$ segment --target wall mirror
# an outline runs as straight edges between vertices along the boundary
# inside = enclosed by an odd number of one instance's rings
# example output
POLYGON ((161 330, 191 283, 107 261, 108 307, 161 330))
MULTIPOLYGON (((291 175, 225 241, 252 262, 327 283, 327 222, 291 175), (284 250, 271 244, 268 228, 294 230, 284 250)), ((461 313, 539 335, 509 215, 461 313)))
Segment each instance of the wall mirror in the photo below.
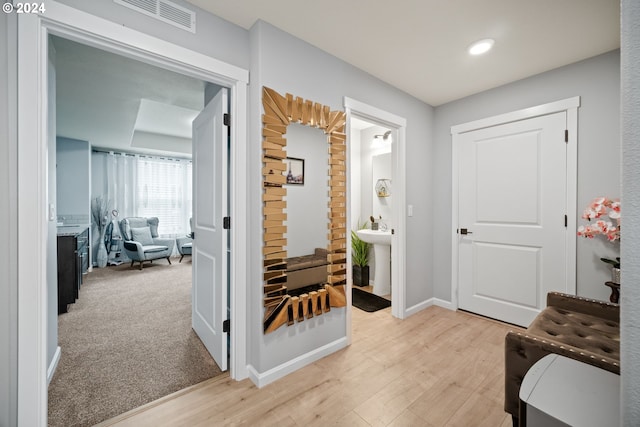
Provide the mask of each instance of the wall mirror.
POLYGON ((263 204, 264 332, 269 333, 284 325, 290 325, 329 312, 332 307, 345 307, 347 221, 345 112, 331 111, 329 107, 288 94, 283 96, 269 88, 263 86, 262 99, 264 113, 262 117, 263 181, 263 204))
MULTIPOLYGON (((285 160, 287 180, 285 184, 286 192, 285 224, 287 228, 287 259, 295 258, 300 261, 310 261, 309 255, 325 252, 328 244, 328 190, 329 157, 326 136, 322 130, 297 123, 290 123, 287 128, 287 156, 285 160)), ((288 262, 287 271, 287 294, 305 293, 297 291, 307 285, 327 282, 326 267, 323 271, 323 281, 314 283, 312 275, 301 274, 296 281, 292 280, 292 265, 288 262)), ((326 262, 326 255, 322 261, 326 262)))

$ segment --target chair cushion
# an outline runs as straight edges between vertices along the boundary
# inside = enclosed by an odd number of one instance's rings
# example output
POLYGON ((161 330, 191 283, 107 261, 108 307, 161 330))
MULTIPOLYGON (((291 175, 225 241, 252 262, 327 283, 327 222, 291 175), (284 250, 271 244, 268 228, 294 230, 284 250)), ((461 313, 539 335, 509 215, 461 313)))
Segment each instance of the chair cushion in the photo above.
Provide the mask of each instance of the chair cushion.
POLYGON ((509 331, 505 339, 505 411, 516 417, 519 417, 519 391, 524 377, 533 364, 548 354, 558 354, 619 374, 620 370, 620 338, 619 325, 620 314, 619 305, 550 291, 547 296, 547 307, 538 314, 526 331, 520 332, 509 331))
POLYGON ((159 237, 158 233, 158 229, 159 219, 156 217, 149 217, 151 218, 146 218, 148 224, 149 224, 151 235, 154 239, 155 238, 159 237))
POLYGON ((529 334, 566 344, 605 357, 620 360, 620 331, 619 322, 592 315, 550 306, 541 312, 534 320, 527 330, 529 334))
POLYGON ((153 245, 154 243, 151 233, 150 228, 148 227, 132 228, 131 229, 132 240, 138 242, 143 246, 153 245))
POLYGON ((168 247, 163 245, 147 245, 142 248, 144 253, 151 253, 164 251, 168 250, 168 247))
POLYGON ((183 255, 191 255, 192 253, 192 242, 188 242, 181 245, 181 246, 179 249, 180 254, 183 255))
POLYGON ((132 238, 131 231, 132 228, 138 228, 149 227, 153 239, 159 237, 158 233, 158 229, 159 219, 156 217, 144 218, 146 217, 128 217, 120 221, 120 229, 121 233, 125 240, 136 240, 132 238))

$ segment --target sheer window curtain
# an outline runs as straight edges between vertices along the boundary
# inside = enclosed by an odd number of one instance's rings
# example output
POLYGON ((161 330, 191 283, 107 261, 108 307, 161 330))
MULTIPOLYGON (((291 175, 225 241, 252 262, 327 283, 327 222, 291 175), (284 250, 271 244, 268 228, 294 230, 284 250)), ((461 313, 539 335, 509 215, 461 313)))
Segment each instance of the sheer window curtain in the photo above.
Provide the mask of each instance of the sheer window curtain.
MULTIPOLYGON (((107 199, 111 201, 112 208, 118 211, 118 221, 124 218, 132 216, 136 216, 137 196, 136 186, 137 184, 137 166, 138 156, 135 156, 112 152, 107 155, 106 167, 107 199)), ((113 226, 118 229, 117 223, 113 226)))
MULTIPOLYGON (((105 173, 104 179, 107 200, 111 201, 111 209, 118 210, 118 221, 128 217, 159 217, 158 233, 162 237, 174 238, 183 236, 189 233, 189 219, 191 215, 192 203, 192 182, 191 178, 192 168, 190 160, 159 158, 145 156, 110 152, 111 153, 93 153, 106 156, 104 169, 105 173)), ((114 222, 114 235, 119 236, 120 232, 118 224, 114 222)), ((178 251, 174 249, 174 256, 178 251)))

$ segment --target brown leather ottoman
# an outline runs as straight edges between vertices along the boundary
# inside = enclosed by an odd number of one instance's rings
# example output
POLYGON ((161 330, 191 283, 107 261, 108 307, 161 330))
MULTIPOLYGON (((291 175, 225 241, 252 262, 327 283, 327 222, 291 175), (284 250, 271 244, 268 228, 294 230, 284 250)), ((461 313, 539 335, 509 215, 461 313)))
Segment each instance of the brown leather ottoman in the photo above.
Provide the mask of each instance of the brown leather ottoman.
POLYGON ((519 391, 523 378, 532 365, 547 354, 555 353, 593 365, 617 374, 620 373, 620 358, 619 305, 555 292, 550 292, 547 297, 547 307, 534 320, 525 333, 508 331, 505 340, 505 411, 512 415, 514 426, 518 426, 519 402, 519 391))

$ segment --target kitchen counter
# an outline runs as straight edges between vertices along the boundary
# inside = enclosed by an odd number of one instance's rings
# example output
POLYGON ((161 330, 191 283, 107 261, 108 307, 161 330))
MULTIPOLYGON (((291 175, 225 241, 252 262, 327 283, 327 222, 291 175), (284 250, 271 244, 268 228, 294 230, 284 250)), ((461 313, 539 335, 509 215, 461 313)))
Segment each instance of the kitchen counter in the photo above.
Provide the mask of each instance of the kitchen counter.
POLYGON ((85 231, 89 227, 88 223, 87 225, 80 225, 58 226, 57 229, 57 235, 60 236, 74 236, 85 231))

